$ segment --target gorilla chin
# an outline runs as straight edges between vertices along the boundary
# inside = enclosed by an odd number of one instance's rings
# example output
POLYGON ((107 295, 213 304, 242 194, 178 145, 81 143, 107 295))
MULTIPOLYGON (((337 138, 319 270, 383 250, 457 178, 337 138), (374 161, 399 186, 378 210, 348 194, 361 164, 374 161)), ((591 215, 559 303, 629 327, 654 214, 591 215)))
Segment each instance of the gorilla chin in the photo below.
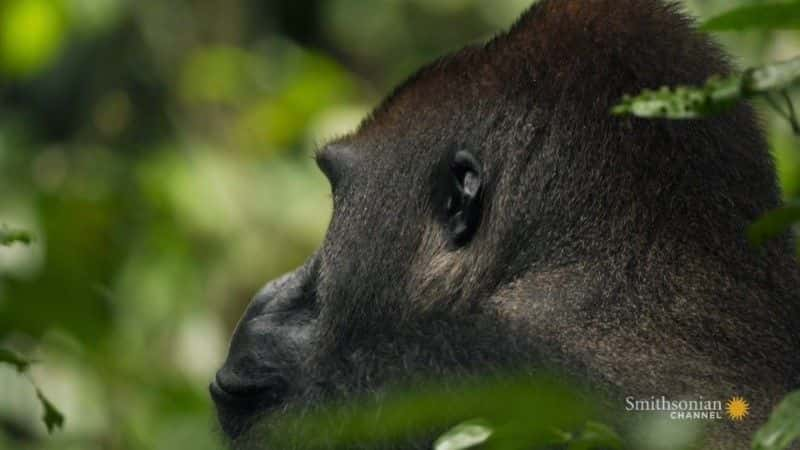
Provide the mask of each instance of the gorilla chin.
MULTIPOLYGON (((532 375, 553 370, 575 377, 605 393, 622 412, 625 397, 728 398, 735 394, 751 401, 751 414, 744 424, 721 421, 711 424, 705 448, 745 449, 752 431, 762 423, 777 400, 800 383, 800 285, 793 238, 787 234, 753 250, 745 237, 746 227, 765 212, 781 205, 773 163, 753 112, 745 103, 718 117, 693 121, 650 121, 610 115, 610 110, 624 95, 666 85, 703 83, 710 75, 731 73, 725 54, 673 4, 655 0, 542 0, 530 8, 508 31, 482 45, 465 48, 420 70, 383 102, 351 135, 324 146, 315 159, 332 186, 333 215, 323 244, 300 269, 268 284, 250 303, 234 333, 227 359, 211 386, 221 426, 236 448, 265 448, 270 426, 287 411, 308 410, 328 401, 378 395, 388 387, 423 380, 446 380, 523 370, 532 375)), ((402 448, 430 448, 426 442, 413 442, 402 448)))

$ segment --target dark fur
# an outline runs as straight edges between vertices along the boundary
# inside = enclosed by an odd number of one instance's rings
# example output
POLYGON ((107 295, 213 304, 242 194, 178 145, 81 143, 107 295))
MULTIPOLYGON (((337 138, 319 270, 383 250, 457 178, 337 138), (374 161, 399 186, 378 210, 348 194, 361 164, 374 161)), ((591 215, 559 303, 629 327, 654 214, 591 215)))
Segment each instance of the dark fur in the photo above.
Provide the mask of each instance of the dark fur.
POLYGON ((510 30, 482 46, 468 47, 425 68, 403 85, 352 135, 333 144, 321 154, 322 166, 334 180, 334 215, 323 246, 298 275, 256 300, 243 325, 265 315, 264 336, 231 347, 249 356, 247 365, 232 357, 226 366, 230 380, 263 379, 259 363, 274 368, 283 382, 279 397, 219 410, 223 426, 244 447, 262 437, 242 432, 267 405, 309 405, 329 396, 346 396, 415 377, 503 370, 516 367, 560 367, 592 380, 599 388, 641 397, 696 395, 721 399, 743 394, 754 408, 746 424, 713 430, 709 447, 746 448, 749 434, 781 396, 798 384, 800 312, 798 272, 790 236, 773 240, 760 250, 748 246, 745 227, 765 211, 781 205, 773 165, 752 110, 745 104, 719 117, 695 121, 668 121, 613 117, 609 110, 625 94, 666 85, 700 83, 712 75, 731 71, 724 54, 671 5, 655 0, 544 0, 530 9, 510 30), (485 165, 480 226, 468 245, 449 247, 440 215, 436 178, 453 146, 470 150, 485 165))

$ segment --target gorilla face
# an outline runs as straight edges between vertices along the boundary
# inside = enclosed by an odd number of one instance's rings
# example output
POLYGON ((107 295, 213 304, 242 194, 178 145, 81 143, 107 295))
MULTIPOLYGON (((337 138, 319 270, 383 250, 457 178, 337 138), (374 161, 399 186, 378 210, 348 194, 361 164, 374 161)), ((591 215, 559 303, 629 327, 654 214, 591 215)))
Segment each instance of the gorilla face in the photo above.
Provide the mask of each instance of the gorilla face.
MULTIPOLYGON (((775 240, 759 251, 749 248, 743 232, 764 211, 780 205, 771 159, 749 107, 742 106, 720 117, 694 122, 647 121, 612 117, 609 111, 624 94, 665 85, 700 83, 711 75, 730 71, 720 50, 693 30, 685 17, 658 0, 543 0, 531 8, 510 30, 484 45, 466 48, 421 70, 391 95, 352 135, 327 145, 317 153, 318 165, 330 181, 335 208, 323 245, 300 269, 268 284, 252 301, 233 335, 227 360, 210 387, 224 432, 242 447, 253 424, 264 424, 288 409, 380 390, 393 383, 498 371, 559 369, 631 395, 744 395, 753 400, 753 425, 770 410, 771 402, 796 383, 800 365, 790 356, 800 343, 800 286, 790 237, 775 240)), ((743 426, 726 437, 749 431, 743 426)))
POLYGON ((327 146, 316 155, 319 166, 331 181, 335 211, 324 244, 301 268, 268 284, 252 301, 235 331, 226 363, 210 386, 224 432, 235 438, 262 415, 323 400, 372 391, 386 384, 439 375, 487 371, 530 359, 545 347, 526 344, 524 335, 512 336, 491 302, 482 304, 468 294, 490 289, 486 284, 490 264, 478 265, 483 258, 467 249, 477 243, 485 201, 483 165, 475 154, 453 143, 444 143, 440 151, 422 151, 419 157, 410 157, 408 148, 375 148, 350 138, 327 146))

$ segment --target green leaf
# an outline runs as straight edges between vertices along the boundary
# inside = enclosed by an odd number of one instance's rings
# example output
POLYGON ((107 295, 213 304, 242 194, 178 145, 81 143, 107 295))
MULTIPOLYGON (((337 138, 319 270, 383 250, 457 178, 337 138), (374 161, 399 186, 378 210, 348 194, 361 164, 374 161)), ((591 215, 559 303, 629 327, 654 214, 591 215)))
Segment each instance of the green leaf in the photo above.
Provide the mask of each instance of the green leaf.
POLYGON ((291 412, 273 422, 251 431, 257 436, 267 436, 269 448, 347 449, 368 445, 406 442, 410 439, 426 439, 440 435, 442 431, 477 416, 494 423, 506 424, 492 434, 491 444, 493 448, 505 448, 514 443, 524 442, 533 448, 552 443, 555 429, 570 430, 579 428, 594 416, 596 401, 591 401, 562 382, 547 378, 529 376, 509 379, 477 380, 454 384, 417 386, 412 390, 400 390, 362 399, 354 403, 325 406, 315 411, 291 412))
POLYGON ((696 88, 681 86, 673 88, 663 87, 657 91, 646 90, 636 97, 625 96, 620 104, 613 108, 612 113, 619 115, 632 115, 645 118, 689 119, 697 119, 721 112, 730 107, 743 97, 745 90, 744 80, 740 75, 723 79, 712 78, 702 87, 696 88))
POLYGON ((645 118, 694 119, 708 116, 725 110, 742 98, 744 90, 744 79, 738 76, 721 79, 712 77, 703 87, 695 88, 680 86, 673 88, 663 87, 659 90, 646 90, 636 97, 625 96, 620 104, 612 108, 612 113, 619 115, 628 114, 645 118))
POLYGON ((707 31, 738 31, 748 29, 758 29, 762 30, 777 29, 800 29, 800 1, 785 3, 765 4, 744 6, 730 11, 706 21, 701 28, 707 31))
POLYGON ((580 433, 576 435, 570 435, 566 442, 568 450, 588 450, 595 449, 614 450, 623 449, 622 441, 618 434, 611 428, 603 424, 589 421, 580 433))
POLYGON ((686 119, 697 119, 720 113, 732 107, 740 100, 782 91, 797 84, 800 79, 800 57, 790 60, 747 70, 739 74, 724 78, 712 77, 702 86, 696 87, 678 86, 673 88, 663 87, 658 90, 646 90, 636 96, 625 96, 620 103, 612 109, 612 113, 618 115, 630 115, 647 118, 686 119))
POLYGON ((10 229, 3 225, 0 229, 0 245, 7 246, 19 242, 17 243, 29 244, 32 239, 29 233, 23 231, 10 229))
POLYGON ((800 58, 795 58, 789 60, 767 65, 761 67, 748 70, 744 74, 746 84, 744 88, 747 94, 749 95, 780 91, 793 86, 800 80, 800 58))
POLYGON ((752 447, 755 450, 783 450, 787 448, 796 440, 800 437, 800 391, 795 391, 787 396, 775 409, 772 413, 767 423, 755 434, 752 447))
POLYGON ((472 448, 484 443, 492 436, 493 430, 486 420, 476 419, 459 424, 437 439, 434 445, 434 450, 462 450, 472 448))
POLYGON ((763 245, 766 241, 783 233, 800 220, 800 205, 788 205, 769 212, 748 227, 747 234, 748 239, 751 244, 756 247, 763 245))
POLYGON ((44 410, 44 413, 42 419, 46 426, 49 433, 52 433, 55 428, 63 428, 64 422, 65 420, 63 415, 43 394, 40 389, 36 388, 36 394, 44 410))
POLYGON ((0 348, 0 363, 4 363, 9 364, 15 367, 18 372, 25 372, 29 367, 33 361, 26 358, 11 350, 3 348, 0 348))

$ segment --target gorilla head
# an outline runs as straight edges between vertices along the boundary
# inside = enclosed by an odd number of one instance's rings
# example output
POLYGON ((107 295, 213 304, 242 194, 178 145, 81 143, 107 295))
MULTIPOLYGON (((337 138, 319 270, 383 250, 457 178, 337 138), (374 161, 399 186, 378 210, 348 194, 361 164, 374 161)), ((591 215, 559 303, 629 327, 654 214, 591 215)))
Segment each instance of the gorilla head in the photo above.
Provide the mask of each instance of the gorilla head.
MULTIPOLYGON (((316 158, 331 183, 334 211, 323 245, 300 269, 268 284, 252 301, 234 333, 228 358, 211 387, 224 431, 236 442, 245 442, 252 423, 266 423, 282 410, 379 390, 391 383, 525 368, 566 370, 603 387, 633 396, 729 398, 733 394, 746 396, 752 406, 751 425, 757 425, 777 399, 797 382, 800 319, 797 270, 790 236, 753 250, 744 236, 747 225, 780 202, 772 162, 751 110, 745 104, 719 117, 696 121, 676 122, 614 117, 609 112, 624 94, 665 85, 703 83, 710 75, 730 72, 723 54, 671 5, 655 0, 543 0, 532 7, 510 30, 483 45, 469 47, 426 66, 392 94, 352 135, 326 145, 316 158)), ((752 426, 743 426, 714 439, 740 448, 752 426)))

